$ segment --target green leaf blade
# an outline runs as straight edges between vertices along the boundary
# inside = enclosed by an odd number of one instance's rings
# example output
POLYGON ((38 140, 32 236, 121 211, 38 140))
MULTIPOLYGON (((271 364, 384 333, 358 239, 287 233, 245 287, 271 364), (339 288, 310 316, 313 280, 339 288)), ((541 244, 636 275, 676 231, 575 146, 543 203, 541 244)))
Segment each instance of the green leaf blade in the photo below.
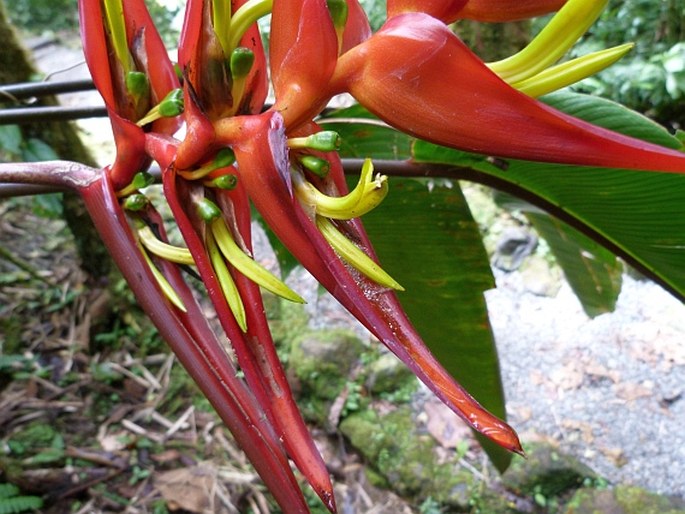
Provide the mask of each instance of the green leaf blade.
POLYGON ((558 263, 563 270, 569 284, 580 301, 586 314, 591 318, 614 310, 621 289, 623 266, 616 256, 595 242, 556 218, 545 214, 528 213, 527 216, 536 230, 548 243, 558 263))

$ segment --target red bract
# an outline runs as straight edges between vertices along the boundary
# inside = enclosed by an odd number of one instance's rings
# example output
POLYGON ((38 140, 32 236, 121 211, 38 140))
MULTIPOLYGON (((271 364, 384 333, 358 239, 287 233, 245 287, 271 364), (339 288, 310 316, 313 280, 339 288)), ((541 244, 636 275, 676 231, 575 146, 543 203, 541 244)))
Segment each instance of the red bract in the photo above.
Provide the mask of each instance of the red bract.
POLYGON ((326 96, 326 87, 334 71, 338 52, 338 42, 334 26, 325 0, 278 0, 274 2, 270 43, 270 61, 272 80, 276 98, 274 109, 281 112, 288 126, 295 126, 307 121, 320 112, 330 98, 326 96))
MULTIPOLYGON (((147 265, 135 248, 125 217, 105 176, 81 192, 103 238, 108 243, 111 254, 132 286, 141 305, 152 317, 161 333, 232 432, 241 446, 250 456, 251 461, 277 497, 281 495, 280 502, 289 505, 293 512, 302 513, 308 512, 277 437, 263 418, 263 412, 252 394, 236 376, 236 371, 206 322, 199 306, 177 270, 168 270, 169 278, 183 298, 188 310, 185 314, 172 307, 159 291, 147 265)), ((162 227, 161 220, 157 215, 152 220, 162 227)))
MULTIPOLYGON (((340 302, 413 371, 441 399, 468 423, 491 439, 509 450, 521 452, 520 444, 513 430, 483 409, 470 395, 464 391, 433 357, 404 314, 394 294, 354 272, 340 258, 321 234, 310 216, 293 196, 288 169, 289 164, 282 154, 284 131, 283 121, 277 114, 251 121, 245 139, 234 146, 240 167, 240 179, 245 184, 256 207, 281 240, 295 256, 340 302)), ((351 222, 343 227, 349 238, 371 253, 368 240, 359 222, 351 222)), ((340 187, 344 182, 340 167, 333 166, 338 171, 329 186, 340 187)))
POLYGON ((397 15, 408 12, 423 12, 443 21, 449 23, 459 18, 460 14, 469 0, 387 0, 387 7, 388 19, 397 15))
MULTIPOLYGON (((270 335, 267 321, 257 286, 233 270, 246 310, 248 328, 245 334, 238 325, 224 296, 205 246, 204 235, 209 228, 192 212, 193 196, 201 196, 205 193, 186 183, 171 168, 166 171, 163 179, 165 194, 178 225, 191 252, 223 327, 231 342, 250 388, 289 454, 310 482, 313 488, 331 510, 335 510, 331 483, 324 464, 318 453, 295 404, 270 335)), ((249 205, 242 186, 235 191, 227 192, 217 192, 219 205, 223 205, 230 225, 237 229, 246 251, 251 252, 249 216, 249 205)), ((210 343, 205 351, 223 355, 223 349, 210 343)))
POLYGON ((348 17, 344 32, 341 52, 345 52, 367 39, 371 36, 371 30, 368 19, 365 12, 357 0, 347 0, 348 12, 348 17))
POLYGON ((504 157, 560 163, 675 172, 685 172, 685 157, 682 153, 621 135, 595 126, 559 112, 517 91, 500 79, 441 22, 430 16, 420 13, 408 13, 391 18, 378 33, 340 58, 333 83, 335 91, 349 91, 365 106, 385 121, 403 131, 436 143, 464 150, 504 157))

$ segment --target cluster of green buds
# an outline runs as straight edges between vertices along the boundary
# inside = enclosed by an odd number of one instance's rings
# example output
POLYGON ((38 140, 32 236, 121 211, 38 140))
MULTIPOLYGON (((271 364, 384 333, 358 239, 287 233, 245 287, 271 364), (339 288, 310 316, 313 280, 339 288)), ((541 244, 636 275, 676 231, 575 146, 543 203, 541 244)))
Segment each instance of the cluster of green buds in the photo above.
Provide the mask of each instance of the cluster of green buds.
POLYGON ((129 41, 126 30, 126 22, 122 0, 105 0, 103 4, 106 24, 108 45, 112 48, 116 64, 113 68, 121 71, 113 77, 113 83, 118 99, 116 103, 121 115, 142 127, 164 117, 175 117, 183 113, 183 91, 179 88, 171 90, 166 96, 155 104, 155 100, 147 70, 145 69, 147 58, 141 44, 133 44, 129 41))
POLYGON ((203 17, 214 30, 204 32, 202 38, 203 42, 198 51, 203 53, 208 72, 202 79, 202 83, 192 85, 201 89, 204 102, 203 106, 211 120, 241 114, 244 109, 245 91, 249 75, 254 66, 255 54, 252 49, 240 45, 241 39, 253 23, 271 11, 273 0, 249 0, 233 12, 231 1, 206 2, 203 17))
MULTIPOLYGON (((293 302, 304 303, 303 299, 251 257, 249 251, 238 244, 215 202, 205 196, 195 202, 196 211, 198 216, 206 225, 205 243, 209 257, 225 297, 238 324, 244 332, 248 329, 244 306, 235 283, 229 271, 229 265, 260 286, 276 295, 293 302)), ((151 199, 140 190, 151 185, 154 181, 154 177, 145 171, 136 174, 133 180, 129 185, 117 192, 123 208, 128 212, 133 220, 138 246, 159 286, 171 303, 181 310, 186 311, 183 303, 167 280, 154 263, 151 256, 185 266, 194 266, 195 262, 188 248, 170 244, 162 240, 144 220, 136 213, 141 213, 151 205, 151 199)), ((195 169, 179 173, 184 179, 200 181, 205 188, 215 188, 226 191, 234 189, 237 183, 236 174, 224 172, 231 167, 235 160, 234 152, 229 148, 224 148, 218 152, 212 161, 195 169), (207 176, 216 172, 221 172, 217 176, 208 180, 207 176)))

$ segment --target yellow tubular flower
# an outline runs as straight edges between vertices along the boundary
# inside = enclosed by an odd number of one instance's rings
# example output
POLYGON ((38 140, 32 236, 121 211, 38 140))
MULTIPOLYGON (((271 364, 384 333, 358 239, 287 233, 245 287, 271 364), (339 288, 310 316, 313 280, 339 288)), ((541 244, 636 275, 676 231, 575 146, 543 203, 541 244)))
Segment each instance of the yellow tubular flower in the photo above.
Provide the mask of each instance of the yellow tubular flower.
POLYGON ((229 49, 224 49, 225 55, 229 56, 234 49, 238 46, 242 37, 251 25, 260 18, 271 13, 273 6, 273 0, 249 0, 235 11, 230 21, 230 30, 229 49))
POLYGON ((341 197, 333 197, 323 194, 304 178, 300 172, 292 172, 294 188, 299 200, 305 205, 313 208, 317 214, 328 218, 345 220, 361 216, 379 205, 388 193, 387 177, 382 175, 373 176, 373 166, 370 159, 366 159, 362 168, 358 184, 350 193, 341 197))
POLYGON ((569 0, 554 16, 541 32, 521 51, 505 59, 487 65, 504 80, 511 84, 523 81, 537 74, 559 60, 588 29, 597 19, 607 4, 609 0, 569 0))
POLYGON ((152 261, 147 252, 140 242, 139 240, 137 243, 138 247, 141 252, 161 290, 171 303, 183 312, 187 312, 187 311, 181 299, 168 281, 164 276, 157 268, 152 261))
POLYGON ((123 69, 124 77, 133 69, 133 62, 128 47, 128 41, 126 35, 126 28, 122 0, 105 0, 104 5, 105 16, 108 29, 110 33, 110 41, 114 49, 115 54, 123 69))
POLYGON ((191 265, 195 264, 193 257, 188 249, 171 245, 159 240, 148 226, 143 226, 138 229, 138 237, 143 246, 150 252, 168 261, 180 264, 191 265))
POLYGON ((231 0, 212 0, 212 23, 215 33, 226 56, 228 56, 230 52, 230 33, 231 11, 231 0))
POLYGON ((234 266, 238 271, 257 284, 271 292, 287 300, 297 303, 306 303, 305 300, 292 290, 285 284, 249 256, 236 244, 225 223, 220 217, 211 222, 211 231, 218 246, 226 260, 234 266))
POLYGON ((512 85, 515 88, 531 97, 538 97, 578 82, 610 66, 632 49, 635 44, 627 43, 622 45, 592 53, 563 63, 545 70, 530 78, 512 85))
POLYGON ((375 262, 336 228, 331 221, 321 216, 316 216, 316 222, 317 226, 325 238, 334 250, 347 262, 367 277, 382 286, 397 290, 404 291, 404 288, 396 281, 375 262))
POLYGON ((234 316, 239 326, 243 332, 247 332, 247 325, 245 309, 240 294, 221 253, 215 241, 212 231, 207 231, 206 240, 207 248, 211 263, 221 287, 230 309, 234 316))

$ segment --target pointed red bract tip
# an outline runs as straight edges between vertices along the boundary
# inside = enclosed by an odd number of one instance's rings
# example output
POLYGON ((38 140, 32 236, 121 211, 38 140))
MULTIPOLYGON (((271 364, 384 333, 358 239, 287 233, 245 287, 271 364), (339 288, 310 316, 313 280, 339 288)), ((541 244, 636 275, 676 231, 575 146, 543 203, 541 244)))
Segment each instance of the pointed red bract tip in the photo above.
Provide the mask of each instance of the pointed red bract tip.
POLYGON ((343 53, 366 40, 370 37, 372 33, 366 13, 360 4, 358 0, 347 0, 348 8, 348 17, 343 36, 343 41, 341 53, 343 53))

